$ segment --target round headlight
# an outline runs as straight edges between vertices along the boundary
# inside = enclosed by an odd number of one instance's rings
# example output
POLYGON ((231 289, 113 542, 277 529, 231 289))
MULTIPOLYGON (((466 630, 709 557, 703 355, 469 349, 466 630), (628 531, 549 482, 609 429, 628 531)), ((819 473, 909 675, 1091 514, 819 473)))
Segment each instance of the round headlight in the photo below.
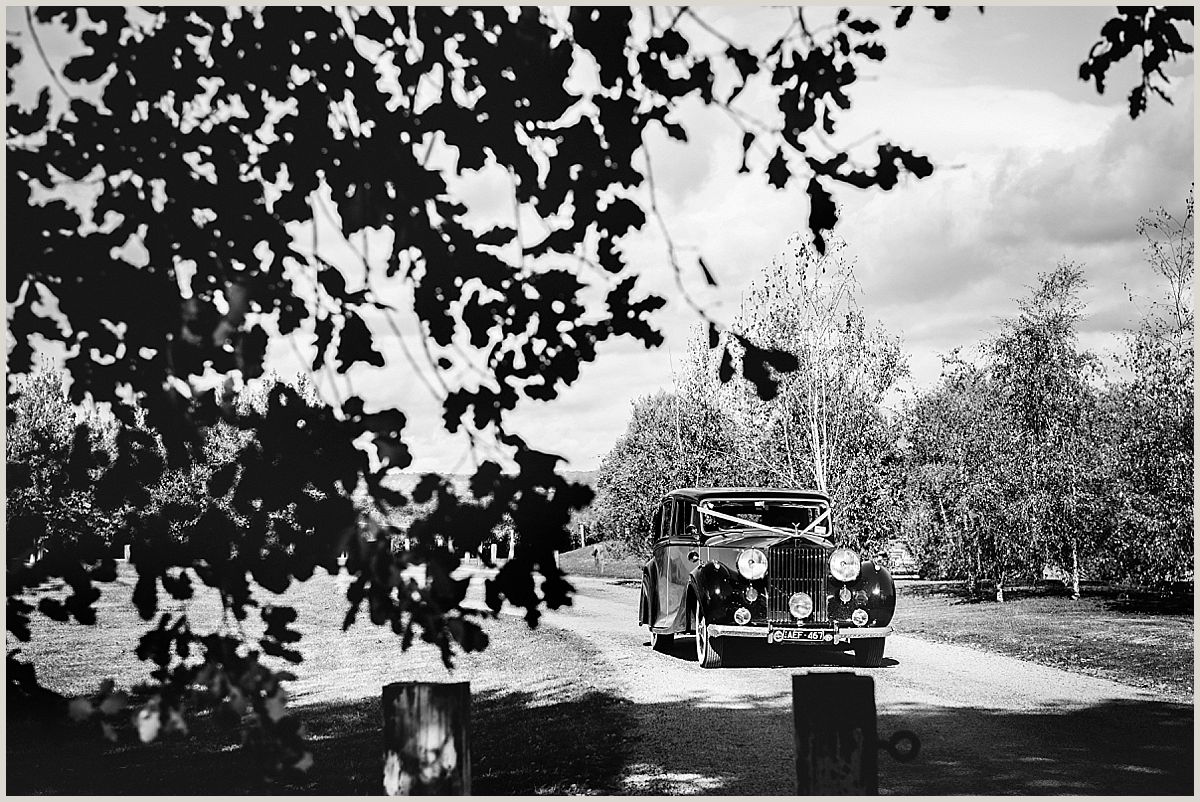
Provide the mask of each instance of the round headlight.
POLYGON ((739 573, 746 579, 755 580, 763 577, 767 571, 767 557, 760 549, 745 549, 739 554, 736 562, 739 573))
POLYGON ((859 556, 853 550, 846 548, 839 548, 834 550, 830 558, 830 573, 836 579, 843 582, 851 582, 859 576, 861 566, 859 556))
POLYGON ((790 614, 798 620, 802 620, 808 617, 813 611, 813 603, 812 599, 808 594, 801 592, 797 592, 790 597, 788 605, 790 614))

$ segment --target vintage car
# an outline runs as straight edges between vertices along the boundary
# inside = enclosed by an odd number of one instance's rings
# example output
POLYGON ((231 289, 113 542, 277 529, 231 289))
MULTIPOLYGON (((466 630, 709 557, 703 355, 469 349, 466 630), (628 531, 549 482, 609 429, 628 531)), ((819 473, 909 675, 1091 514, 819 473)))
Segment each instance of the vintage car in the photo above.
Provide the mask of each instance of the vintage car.
POLYGON ((666 652, 677 635, 693 634, 698 661, 705 668, 720 667, 725 654, 741 637, 763 640, 770 644, 852 649, 857 666, 879 667, 896 602, 895 586, 887 569, 846 547, 836 547, 828 496, 818 492, 756 488, 677 489, 662 499, 652 516, 653 554, 643 569, 639 624, 649 625, 653 649, 666 652))

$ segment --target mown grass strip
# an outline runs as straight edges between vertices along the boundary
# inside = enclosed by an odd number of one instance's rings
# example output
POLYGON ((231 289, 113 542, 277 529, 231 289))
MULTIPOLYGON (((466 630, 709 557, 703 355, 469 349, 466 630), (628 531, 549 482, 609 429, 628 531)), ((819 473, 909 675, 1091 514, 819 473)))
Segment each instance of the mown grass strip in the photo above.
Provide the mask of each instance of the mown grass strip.
POLYGON ((1163 612, 1164 604, 1124 602, 1118 594, 1095 591, 1074 602, 1066 597, 1018 591, 1008 593, 1010 601, 970 600, 959 583, 928 586, 901 584, 895 624, 898 633, 979 648, 1062 669, 1101 677, 1179 698, 1194 696, 1194 618, 1190 604, 1173 606, 1176 612, 1163 612))

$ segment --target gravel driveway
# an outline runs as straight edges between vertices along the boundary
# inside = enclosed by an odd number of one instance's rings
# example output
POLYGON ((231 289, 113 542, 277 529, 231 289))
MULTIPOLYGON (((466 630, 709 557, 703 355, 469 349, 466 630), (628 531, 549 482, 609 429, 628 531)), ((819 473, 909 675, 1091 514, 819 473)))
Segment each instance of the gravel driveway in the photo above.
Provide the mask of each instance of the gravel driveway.
MULTIPOLYGON (((734 667, 706 671, 696 666, 691 640, 677 641, 672 655, 655 653, 649 647, 647 629, 636 626, 638 589, 633 582, 573 577, 578 590, 573 608, 545 614, 543 625, 575 632, 600 652, 595 671, 586 682, 629 702, 636 725, 621 781, 622 789, 635 794, 794 794, 791 675, 807 671, 856 671, 874 677, 880 734, 885 737, 899 728, 914 730, 923 742, 919 759, 904 765, 880 754, 880 792, 895 794, 1164 794, 1193 793, 1193 700, 1164 698, 1136 688, 984 652, 897 635, 889 639, 883 668, 854 669, 849 655, 792 648, 757 647, 734 667)), ((903 633, 903 600, 894 625, 903 633)))

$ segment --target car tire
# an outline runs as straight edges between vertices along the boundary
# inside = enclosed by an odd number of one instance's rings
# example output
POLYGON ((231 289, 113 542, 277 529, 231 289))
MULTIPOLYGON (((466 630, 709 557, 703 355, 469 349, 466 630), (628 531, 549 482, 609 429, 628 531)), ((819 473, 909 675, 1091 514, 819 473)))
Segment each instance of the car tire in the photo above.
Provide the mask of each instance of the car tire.
POLYGON ((885 638, 863 638, 854 640, 855 666, 869 668, 876 668, 881 666, 885 647, 885 638))
POLYGON ((662 634, 651 631, 650 636, 651 647, 655 651, 663 653, 670 653, 674 640, 674 634, 662 634))
POLYGON ((707 630, 707 623, 701 603, 697 600, 695 608, 695 640, 698 664, 703 668, 718 668, 722 666, 724 653, 724 646, 719 640, 709 637, 707 630))

